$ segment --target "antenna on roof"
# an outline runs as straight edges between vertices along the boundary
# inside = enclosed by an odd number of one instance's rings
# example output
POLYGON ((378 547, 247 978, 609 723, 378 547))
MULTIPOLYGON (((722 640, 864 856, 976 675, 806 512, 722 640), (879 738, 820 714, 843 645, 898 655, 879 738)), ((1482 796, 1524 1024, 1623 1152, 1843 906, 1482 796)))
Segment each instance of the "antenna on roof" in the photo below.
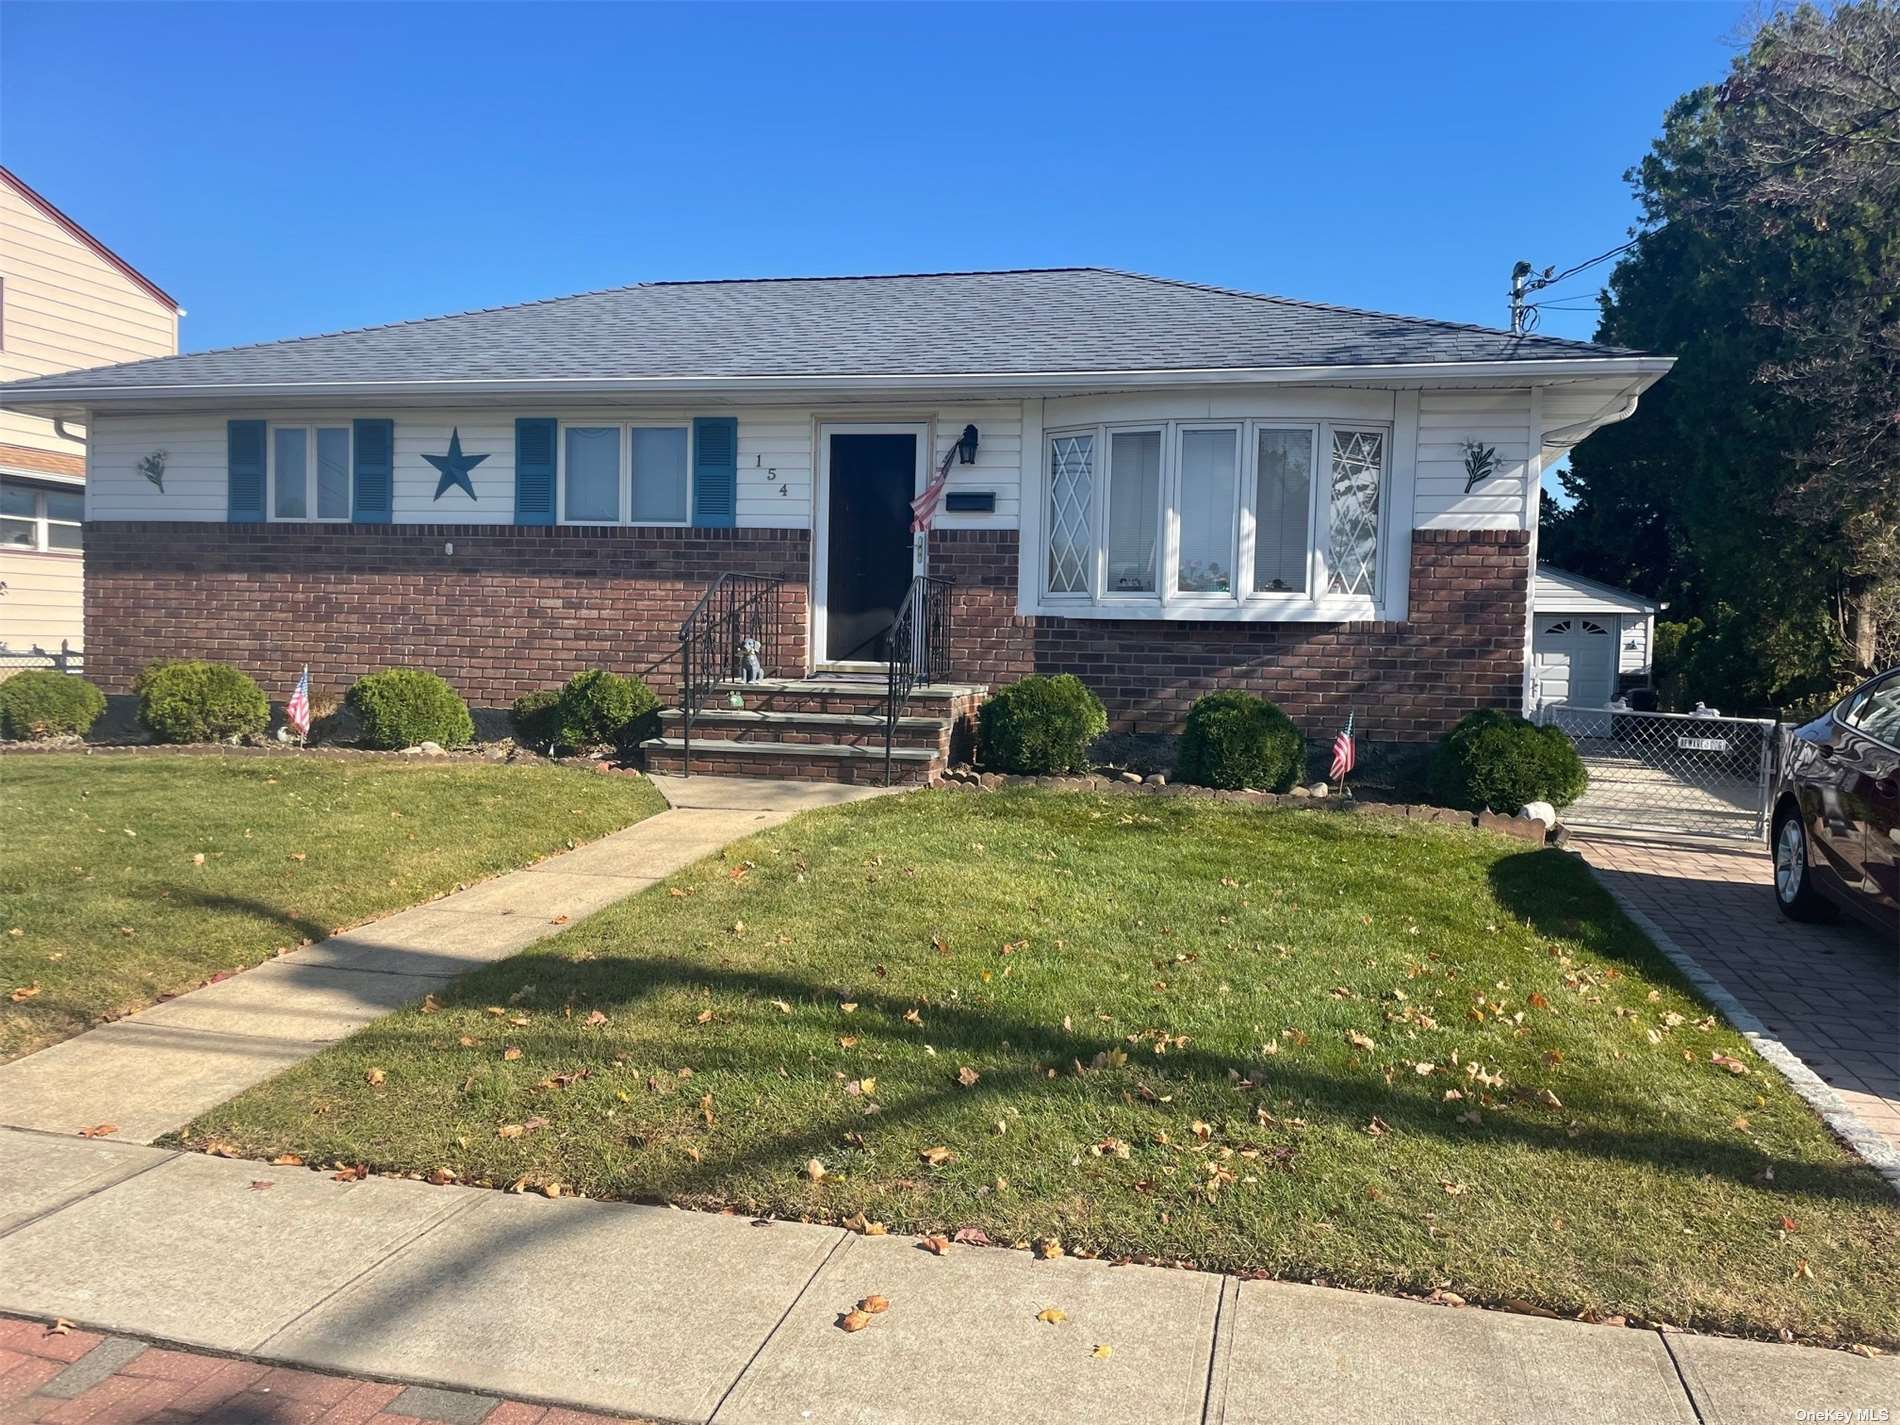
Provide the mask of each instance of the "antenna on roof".
POLYGON ((1520 259, 1512 268, 1510 300, 1510 329, 1514 336, 1521 337, 1536 329, 1539 317, 1538 309, 1526 300, 1530 294, 1550 284, 1554 267, 1547 267, 1533 279, 1534 267, 1529 263, 1520 259))

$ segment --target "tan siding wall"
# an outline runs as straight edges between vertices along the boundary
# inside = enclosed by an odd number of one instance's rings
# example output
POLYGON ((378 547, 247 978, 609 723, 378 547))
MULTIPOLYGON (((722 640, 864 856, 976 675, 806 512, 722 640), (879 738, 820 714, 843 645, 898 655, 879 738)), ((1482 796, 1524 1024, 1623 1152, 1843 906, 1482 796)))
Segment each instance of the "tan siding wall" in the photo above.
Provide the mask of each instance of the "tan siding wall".
MULTIPOLYGON (((7 182, 0 180, 0 279, 4 279, 4 327, 0 334, 0 380, 13 380, 176 353, 178 316, 78 239, 7 182)), ((48 419, 0 410, 0 442, 83 456, 83 444, 59 439, 48 419)))
POLYGON ((0 550, 0 646, 17 652, 38 647, 55 652, 64 640, 76 649, 83 645, 83 562, 78 556, 0 550))

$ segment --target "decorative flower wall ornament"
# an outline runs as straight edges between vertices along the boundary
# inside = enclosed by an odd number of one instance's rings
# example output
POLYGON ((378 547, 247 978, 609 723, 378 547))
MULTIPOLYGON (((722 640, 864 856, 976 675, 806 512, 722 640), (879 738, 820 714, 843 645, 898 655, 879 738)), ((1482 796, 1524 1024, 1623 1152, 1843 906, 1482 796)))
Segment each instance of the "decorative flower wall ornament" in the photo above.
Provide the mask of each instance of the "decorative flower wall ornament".
POLYGON ((163 481, 168 454, 167 450, 159 449, 151 452, 142 458, 138 465, 139 472, 163 494, 164 490, 163 481))
POLYGON ((1479 483, 1494 476, 1497 472, 1498 457, 1495 447, 1482 444, 1471 439, 1462 443, 1466 480, 1465 493, 1470 493, 1479 483))

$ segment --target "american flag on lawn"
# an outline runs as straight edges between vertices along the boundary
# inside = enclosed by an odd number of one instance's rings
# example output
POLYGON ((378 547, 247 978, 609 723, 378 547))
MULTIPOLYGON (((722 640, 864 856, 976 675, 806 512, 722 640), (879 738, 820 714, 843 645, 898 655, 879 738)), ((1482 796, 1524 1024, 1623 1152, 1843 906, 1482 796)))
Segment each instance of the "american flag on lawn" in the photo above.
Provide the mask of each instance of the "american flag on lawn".
POLYGON ((289 726, 302 738, 306 738, 310 728, 309 681, 307 664, 286 707, 286 719, 289 726))
POLYGON ((1335 782, 1341 782, 1353 769, 1356 763, 1355 747, 1352 732, 1354 714, 1350 713, 1345 727, 1334 740, 1330 779, 1335 782))

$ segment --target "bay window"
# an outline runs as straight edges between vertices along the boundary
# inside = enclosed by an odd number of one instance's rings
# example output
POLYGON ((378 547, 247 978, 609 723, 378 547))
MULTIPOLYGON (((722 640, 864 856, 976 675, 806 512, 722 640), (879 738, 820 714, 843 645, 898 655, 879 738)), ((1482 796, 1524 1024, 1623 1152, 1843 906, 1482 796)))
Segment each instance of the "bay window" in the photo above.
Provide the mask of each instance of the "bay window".
POLYGON ((283 425, 271 427, 267 484, 271 496, 270 518, 279 521, 318 521, 341 522, 351 519, 351 428, 347 426, 303 426, 283 425))
POLYGON ((690 510, 689 429, 686 425, 608 424, 564 424, 559 449, 560 521, 566 523, 685 525, 690 510))
POLYGON ((1041 595, 1053 607, 1112 606, 1129 616, 1373 618, 1378 597, 1389 439, 1388 428, 1370 423, 1259 419, 1110 423, 1048 432, 1041 595))

